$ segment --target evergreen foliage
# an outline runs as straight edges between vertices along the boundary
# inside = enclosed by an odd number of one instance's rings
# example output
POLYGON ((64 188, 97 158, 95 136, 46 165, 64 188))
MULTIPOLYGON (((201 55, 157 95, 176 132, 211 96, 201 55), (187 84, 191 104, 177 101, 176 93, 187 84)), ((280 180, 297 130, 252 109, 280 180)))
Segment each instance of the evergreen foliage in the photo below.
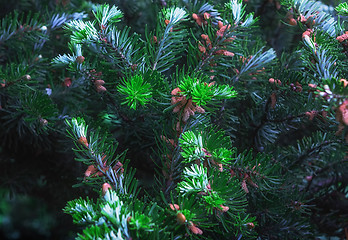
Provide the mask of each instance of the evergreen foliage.
POLYGON ((3 17, 0 24, 0 151, 3 155, 20 150, 38 154, 42 151, 66 151, 71 148, 79 165, 79 182, 73 186, 90 188, 96 193, 69 200, 63 210, 80 229, 75 239, 323 239, 348 237, 347 219, 348 187, 347 143, 348 107, 348 31, 347 26, 348 5, 344 2, 333 6, 314 0, 246 1, 239 0, 221 1, 174 0, 168 1, 108 1, 101 3, 63 0, 47 3, 47 8, 36 13, 16 10, 3 17), (263 33, 266 8, 271 8, 278 26, 274 32, 263 33), (146 19, 155 19, 152 23, 141 25, 143 18, 132 24, 129 17, 137 11, 147 12, 146 19), (268 37, 276 31, 292 40, 283 42, 281 46, 268 37))

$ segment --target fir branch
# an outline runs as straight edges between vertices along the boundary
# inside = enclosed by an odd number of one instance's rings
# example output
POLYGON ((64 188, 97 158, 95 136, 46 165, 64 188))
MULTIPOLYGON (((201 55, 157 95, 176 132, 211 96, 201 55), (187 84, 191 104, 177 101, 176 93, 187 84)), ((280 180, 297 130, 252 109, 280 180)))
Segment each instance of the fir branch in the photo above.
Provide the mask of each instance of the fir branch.
POLYGON ((182 50, 182 44, 181 42, 185 35, 184 31, 180 30, 176 31, 175 27, 176 28, 180 21, 184 20, 186 16, 186 12, 180 8, 172 8, 168 13, 164 12, 164 17, 168 17, 168 23, 164 31, 162 36, 156 36, 162 40, 160 40, 158 48, 156 49, 155 56, 152 63, 152 70, 156 70, 162 72, 166 71, 173 65, 177 58, 177 54, 182 50))
POLYGON ((112 25, 113 24, 120 21, 120 17, 121 19, 123 17, 123 13, 115 6, 110 7, 108 4, 103 4, 105 5, 97 5, 96 10, 92 12, 101 27, 101 29, 103 29, 107 28, 109 21, 112 25))
POLYGON ((88 15, 83 12, 79 13, 67 14, 66 13, 58 14, 54 14, 51 18, 48 25, 49 26, 51 31, 52 31, 59 28, 69 21, 74 20, 81 20, 87 17, 87 16, 88 15))
POLYGON ((75 43, 80 44, 85 42, 86 41, 90 40, 96 42, 98 41, 98 32, 94 25, 94 22, 79 20, 73 20, 67 23, 66 24, 65 29, 66 29, 72 32, 71 40, 75 43))
POLYGON ((348 16, 348 4, 347 2, 343 2, 339 4, 335 9, 338 13, 340 15, 344 16, 348 16))
POLYGON ((237 77, 238 80, 244 73, 251 72, 260 69, 270 62, 277 57, 276 56, 274 49, 270 49, 262 53, 261 53, 263 49, 262 47, 254 56, 253 55, 249 61, 245 61, 245 63, 241 68, 237 77))

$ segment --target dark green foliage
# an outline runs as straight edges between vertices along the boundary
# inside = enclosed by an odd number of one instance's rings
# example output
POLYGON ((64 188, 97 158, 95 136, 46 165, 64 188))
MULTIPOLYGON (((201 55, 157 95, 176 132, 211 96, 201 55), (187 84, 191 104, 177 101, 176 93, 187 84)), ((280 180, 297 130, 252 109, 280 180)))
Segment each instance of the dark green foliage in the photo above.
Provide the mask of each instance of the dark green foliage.
MULTIPOLYGON (((85 191, 66 196, 63 212, 72 216, 72 221, 81 227, 73 232, 76 239, 320 239, 347 237, 347 144, 348 106, 347 73, 347 3, 327 3, 309 0, 189 1, 184 0, 158 1, 109 1, 57 0, 39 2, 22 0, 14 3, 16 10, 2 17, 0 25, 0 143, 1 162, 7 166, 16 161, 23 163, 27 154, 42 155, 51 153, 48 188, 59 193, 57 184, 69 174, 74 175, 74 181, 62 181, 65 189, 73 185, 85 191), (52 157, 59 151, 71 154, 70 149, 74 152, 76 163, 71 157, 64 161, 52 157)), ((45 174, 32 172, 32 184, 44 185, 45 174)), ((31 158, 23 168, 38 169, 41 162, 30 168, 31 158)), ((11 174, 17 174, 19 167, 7 167, 11 174)), ((3 182, 14 182, 10 175, 6 175, 3 182)), ((17 189, 12 184, 1 188, 17 189)), ((0 225, 4 224, 0 213, 0 225)))

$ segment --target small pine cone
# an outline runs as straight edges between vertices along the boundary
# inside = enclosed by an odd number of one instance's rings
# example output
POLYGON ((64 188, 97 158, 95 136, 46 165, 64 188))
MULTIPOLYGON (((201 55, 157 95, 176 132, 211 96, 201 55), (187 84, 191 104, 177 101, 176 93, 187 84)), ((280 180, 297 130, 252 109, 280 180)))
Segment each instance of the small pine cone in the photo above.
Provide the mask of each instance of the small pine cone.
POLYGON ((80 64, 82 64, 84 62, 85 58, 83 56, 79 56, 76 58, 76 62, 80 64))
POLYGON ((177 217, 177 222, 180 224, 185 224, 186 220, 186 219, 185 215, 180 212, 178 213, 177 214, 176 219, 177 217))
POLYGON ((340 79, 340 82, 342 82, 344 87, 346 87, 348 85, 348 81, 345 79, 340 79))
POLYGON ((227 212, 229 209, 229 207, 227 206, 220 205, 221 209, 219 209, 223 212, 227 212))
POLYGON ((192 233, 198 235, 202 235, 203 233, 203 231, 196 226, 191 220, 188 226, 188 227, 192 233))
POLYGON ((223 50, 223 55, 233 57, 235 54, 229 51, 225 50, 223 50))
POLYGON ((63 86, 68 87, 70 87, 72 83, 72 79, 68 77, 64 79, 63 86))
POLYGON ((101 80, 95 80, 94 84, 97 86, 101 86, 105 84, 105 81, 101 80))
POLYGON ((211 15, 207 12, 205 12, 203 16, 205 20, 211 19, 210 18, 211 15))
POLYGON ((345 100, 338 108, 336 111, 336 120, 341 123, 347 126, 348 124, 348 100, 345 100))
POLYGON ((249 230, 250 229, 256 228, 255 227, 254 223, 250 222, 246 224, 249 230))
MULTIPOLYGON (((180 88, 176 88, 172 90, 171 95, 178 95, 178 92, 181 92, 180 88)), ((179 95, 180 95, 180 94, 179 93, 179 95)))
POLYGON ((203 45, 202 46, 200 42, 198 45, 199 52, 200 51, 202 53, 206 53, 206 49, 203 45))
POLYGON ((312 182, 313 176, 309 175, 305 177, 306 181, 310 182, 311 180, 312 182))
POLYGON ((171 210, 176 211, 178 211, 180 209, 179 205, 175 204, 169 204, 171 210))
POLYGON ((111 185, 108 183, 104 183, 102 186, 102 192, 103 196, 106 194, 109 189, 112 189, 111 185))
POLYGON ((107 90, 104 86, 98 85, 96 88, 96 89, 98 93, 105 92, 107 90))
POLYGON ((203 21, 202 17, 197 15, 198 14, 193 13, 192 16, 192 17, 200 27, 201 25, 202 27, 203 21))
POLYGON ((24 78, 23 76, 24 80, 29 80, 27 81, 31 80, 31 76, 27 74, 25 76, 24 74, 24 78))
POLYGON ((289 18, 288 21, 289 24, 293 26, 296 26, 297 25, 297 21, 293 18, 289 18))
POLYGON ((341 36, 339 36, 335 39, 338 40, 340 43, 344 41, 344 38, 341 36))
POLYGON ((84 177, 89 177, 96 172, 97 172, 97 168, 93 165, 89 165, 87 169, 88 170, 86 170, 84 175, 86 176, 84 177))
POLYGON ((303 40, 307 35, 309 38, 312 32, 312 30, 311 29, 307 29, 304 33, 303 31, 302 38, 303 40))
POLYGON ((40 120, 39 120, 41 125, 44 126, 45 126, 49 123, 48 122, 46 119, 40 118, 40 120))
POLYGON ((224 26, 222 21, 218 21, 218 25, 219 29, 220 29, 224 26))

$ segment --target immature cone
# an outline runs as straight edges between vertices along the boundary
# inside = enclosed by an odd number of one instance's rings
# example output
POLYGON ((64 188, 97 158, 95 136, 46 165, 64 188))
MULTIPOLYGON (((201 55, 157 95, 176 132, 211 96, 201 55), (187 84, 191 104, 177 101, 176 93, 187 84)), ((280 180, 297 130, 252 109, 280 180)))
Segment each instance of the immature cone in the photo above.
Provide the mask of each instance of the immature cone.
POLYGON ((79 56, 76 58, 76 62, 79 62, 77 63, 82 64, 84 62, 85 58, 83 56, 79 56))
POLYGON ((68 87, 70 87, 72 83, 72 79, 68 77, 64 79, 63 86, 68 87))
POLYGON ((179 205, 175 204, 169 204, 171 210, 175 211, 176 209, 176 211, 180 209, 179 205))
POLYGON ((100 86, 105 84, 105 81, 101 80, 95 80, 94 84, 97 86, 100 86))
POLYGON ((31 76, 27 74, 25 75, 24 76, 24 80, 31 80, 31 76))
POLYGON ((178 222, 178 223, 183 224, 186 222, 186 218, 185 215, 179 212, 176 217, 178 222))
POLYGON ((202 235, 203 233, 203 231, 197 227, 196 226, 191 220, 188 226, 188 227, 191 231, 193 233, 197 235, 198 233, 198 235, 202 235))
POLYGON ((89 165, 87 169, 88 170, 86 170, 84 175, 86 176, 84 177, 89 177, 96 172, 97 172, 97 168, 93 165, 89 165))
POLYGON ((289 18, 288 21, 289 24, 293 26, 296 26, 297 25, 297 21, 293 18, 289 18))
POLYGON ((39 120, 41 125, 45 126, 49 123, 48 122, 46 119, 40 118, 40 120, 39 120))
POLYGON ((250 229, 256 228, 255 227, 254 223, 250 222, 246 224, 249 230, 250 229))
POLYGON ((207 12, 205 12, 203 16, 205 20, 208 20, 209 19, 211 15, 207 12))
POLYGON ((340 79, 340 82, 342 82, 344 87, 346 87, 348 85, 348 81, 345 79, 340 79))
POLYGON ((98 93, 103 92, 105 92, 107 89, 103 86, 100 85, 96 86, 96 89, 98 93))
POLYGON ((111 185, 108 183, 104 183, 102 186, 102 191, 103 197, 109 189, 112 189, 111 185))
POLYGON ((336 121, 338 121, 338 122, 347 126, 348 124, 348 100, 345 100, 338 108, 336 111, 336 121))
POLYGON ((158 43, 157 37, 155 36, 153 36, 153 39, 154 43, 158 43))
POLYGON ((230 209, 229 208, 228 206, 225 206, 221 204, 220 207, 222 208, 220 209, 222 212, 226 212, 230 209))

